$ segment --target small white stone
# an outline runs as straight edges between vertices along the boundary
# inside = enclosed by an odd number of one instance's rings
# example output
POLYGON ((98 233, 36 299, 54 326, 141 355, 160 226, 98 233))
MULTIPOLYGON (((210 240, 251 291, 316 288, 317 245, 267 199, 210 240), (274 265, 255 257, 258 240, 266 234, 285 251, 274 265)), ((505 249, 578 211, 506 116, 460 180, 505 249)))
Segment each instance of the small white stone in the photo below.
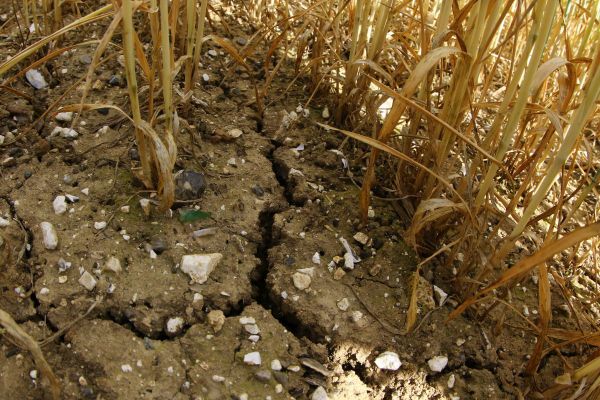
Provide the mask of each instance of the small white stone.
POLYGON ((99 221, 94 223, 94 228, 97 230, 101 230, 105 229, 107 225, 106 221, 99 221))
POLYGON ((120 208, 120 211, 124 213, 129 213, 130 211, 130 206, 126 205, 120 208))
POLYGON ((81 194, 82 193, 87 196, 88 194, 89 196, 89 188, 85 188, 81 190, 81 194))
POLYGON ((342 311, 346 311, 349 308, 350 304, 349 300, 346 298, 340 299, 337 303, 338 308, 342 311))
POLYGON ((292 277, 293 283, 296 288, 300 290, 304 290, 311 286, 311 277, 308 275, 303 273, 297 272, 295 273, 294 273, 292 277))
POLYGON ((442 289, 435 285, 433 285, 434 295, 435 299, 437 300, 438 306, 442 306, 445 302, 448 297, 448 294, 442 290, 442 289))
POLYGON ((369 238, 365 233, 361 232, 357 232, 353 237, 357 242, 363 245, 367 245, 368 241, 369 243, 369 238))
POLYGON ((281 384, 277 384, 275 387, 275 391, 278 395, 279 394, 283 392, 283 386, 281 384))
POLYGON ((373 218, 375 217, 375 213, 373 208, 370 206, 369 205, 368 212, 368 218, 373 218))
POLYGON ((119 259, 115 257, 110 257, 105 264, 104 269, 115 273, 120 273, 122 270, 121 264, 119 259))
POLYGON ((320 265, 321 261, 319 252, 315 252, 312 257, 312 262, 315 264, 320 265))
POLYGON ((259 341, 260 340, 260 336, 258 335, 250 335, 248 338, 251 342, 255 343, 259 341))
POLYGON ((353 322, 358 323, 363 317, 363 316, 362 312, 358 311, 353 311, 351 315, 351 318, 353 322))
POLYGON ((271 361, 271 369, 275 371, 280 371, 282 370, 282 366, 281 362, 277 359, 275 359, 271 361))
POLYGON ((212 49, 211 49, 207 51, 208 55, 212 57, 216 57, 218 54, 216 50, 212 49))
POLYGON ((252 335, 257 335, 261 332, 260 331, 259 327, 255 324, 248 324, 243 326, 246 332, 252 335))
POLYGON ((446 367, 448 362, 448 358, 445 356, 436 356, 429 360, 428 359, 428 364, 431 371, 436 372, 440 372, 446 367))
POLYGON ((79 197, 73 195, 67 194, 65 194, 66 200, 70 203, 75 203, 79 201, 79 197))
POLYGON ((212 378, 213 381, 216 382, 224 382, 225 380, 226 379, 222 376, 217 375, 213 375, 212 378))
POLYGON ((220 253, 213 253, 209 254, 203 254, 183 255, 181 263, 181 270, 189 275, 190 277, 195 283, 202 284, 207 281, 210 274, 222 259, 223 255, 220 253))
POLYGON ((29 373, 30 378, 34 380, 37 379, 38 375, 38 371, 34 369, 35 370, 31 370, 29 373))
POLYGON ((344 255, 344 269, 349 270, 353 270, 355 261, 354 257, 350 252, 346 252, 344 255))
POLYGON ((61 112, 57 114, 56 115, 55 117, 57 121, 68 122, 72 121, 73 116, 73 112, 61 112))
POLYGON ((402 364, 397 353, 389 351, 385 351, 387 352, 382 353, 375 359, 375 363, 378 368, 384 370, 398 370, 402 364))
POLYGON ((130 364, 124 364, 120 366, 122 367, 121 368, 122 372, 127 373, 132 372, 133 370, 130 364))
POLYGON ((202 77, 205 82, 209 82, 210 78, 211 77, 207 74, 205 72, 202 76, 202 77))
POLYGON ((183 327, 184 323, 184 319, 181 317, 173 317, 168 320, 166 326, 167 332, 171 334, 176 334, 180 332, 183 327))
POLYGON ((42 89, 48 86, 48 85, 43 76, 38 70, 34 69, 30 69, 25 73, 27 81, 36 89, 42 89))
POLYGON ((139 203, 145 215, 148 216, 150 215, 151 208, 151 204, 149 199, 143 198, 139 200, 139 203))
POLYGON ((253 352, 246 354, 244 357, 244 363, 248 364, 249 365, 260 365, 261 363, 261 357, 259 352, 253 352))
POLYGON ((231 138, 236 138, 240 137, 243 133, 244 132, 240 129, 235 128, 233 129, 232 129, 227 132, 228 136, 233 137, 231 138))
POLYGON ((56 196, 53 202, 53 207, 55 214, 59 215, 65 213, 67 210, 66 197, 61 195, 57 196, 56 196))
POLYGON ((328 119, 330 117, 330 113, 328 108, 329 107, 325 106, 322 112, 322 118, 324 119, 328 119))
POLYGON ((312 394, 311 396, 311 400, 327 400, 329 399, 327 393, 323 387, 319 386, 318 386, 312 394))
POLYGON ((61 284, 63 284, 67 282, 68 278, 66 275, 62 275, 58 277, 58 282, 61 284))
POLYGON ((10 221, 9 220, 2 217, 0 217, 0 227, 4 228, 10 225, 10 221))
POLYGON ((74 139, 78 137, 79 133, 73 129, 69 128, 55 127, 49 136, 53 137, 58 135, 64 138, 70 139, 74 139))
POLYGON ((40 289, 39 294, 42 295, 46 295, 51 291, 48 288, 44 287, 40 289))
POLYGON ((85 271, 80 277, 78 281, 81 285, 85 287, 88 291, 90 291, 94 289, 97 283, 95 279, 89 272, 85 271))
POLYGON ((240 324, 244 325, 249 324, 254 324, 256 323, 255 318, 251 317, 242 316, 239 320, 240 324))
POLYGON ((448 379, 447 383, 447 387, 450 389, 452 389, 454 387, 456 378, 454 374, 451 374, 448 379))
POLYGON ((58 236, 56 231, 54 227, 51 223, 47 222, 40 222, 40 226, 42 233, 42 237, 43 243, 45 248, 49 250, 53 250, 57 248, 58 244, 58 236))

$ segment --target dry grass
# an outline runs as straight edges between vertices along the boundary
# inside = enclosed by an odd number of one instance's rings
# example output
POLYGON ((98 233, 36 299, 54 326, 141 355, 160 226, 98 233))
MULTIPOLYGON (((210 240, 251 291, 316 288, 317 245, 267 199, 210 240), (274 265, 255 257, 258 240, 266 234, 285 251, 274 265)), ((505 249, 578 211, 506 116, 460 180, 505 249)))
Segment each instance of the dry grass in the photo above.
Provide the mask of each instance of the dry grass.
MULTIPOLYGON (((131 111, 120 110, 132 120, 141 158, 138 175, 148 188, 157 189, 164 210, 174 202, 172 170, 176 153, 174 137, 178 125, 177 104, 185 112, 196 80, 203 40, 210 40, 222 47, 237 64, 249 70, 245 59, 262 40, 270 46, 264 65, 266 81, 262 87, 254 81, 258 114, 262 116, 272 80, 285 61, 294 64, 297 72, 310 78, 311 97, 330 94, 334 113, 331 123, 338 131, 371 147, 359 199, 365 223, 374 188, 382 188, 395 196, 406 217, 406 239, 427 262, 437 261, 441 268, 456 269, 454 287, 466 300, 452 315, 473 307, 480 316, 513 312, 509 293, 516 284, 530 274, 538 275, 540 317, 531 321, 538 341, 526 371, 534 375, 542 356, 567 344, 589 341, 599 333, 598 283, 598 144, 600 81, 600 2, 596 0, 477 1, 361 0, 242 1, 229 4, 245 22, 256 27, 256 34, 240 53, 224 38, 203 35, 209 1, 176 0, 114 1, 65 25, 59 1, 25 1, 14 19, 26 27, 32 24, 40 39, 0 66, 0 76, 11 73, 2 84, 6 87, 29 68, 51 59, 71 47, 59 48, 59 39, 74 29, 108 17, 113 21, 98 45, 87 79, 88 90, 94 67, 100 63, 114 33, 121 28, 131 111), (552 307, 558 295, 569 306, 580 329, 567 333, 552 327, 552 307), (173 94, 172 84, 182 68, 183 94, 173 94), (151 51, 142 49, 140 34, 150 35, 151 51), (275 51, 285 55, 276 65, 269 65, 275 51), (141 104, 139 93, 146 92, 147 104, 141 104)), ((589 398, 598 394, 600 359, 571 372, 544 395, 589 398)), ((79 111, 108 106, 86 104, 85 93, 80 104, 62 107, 79 111)), ((416 299, 411 304, 409 328, 416 322, 416 299)))
MULTIPOLYGON (((481 317, 495 308, 511 312, 509 291, 528 274, 538 275, 540 317, 533 321, 538 343, 526 371, 534 375, 542 356, 562 345, 549 339, 552 334, 552 297, 561 296, 580 326, 565 342, 573 343, 597 334, 600 310, 597 306, 598 209, 598 142, 600 79, 600 5, 598 1, 560 2, 555 0, 527 2, 463 1, 309 1, 291 2, 273 1, 251 2, 253 21, 260 26, 275 27, 283 19, 303 18, 286 30, 285 45, 295 50, 297 71, 308 71, 314 91, 331 92, 336 112, 332 121, 345 135, 371 146, 359 200, 365 223, 373 187, 379 186, 394 194, 407 217, 406 238, 422 256, 436 259, 442 268, 457 268, 454 285, 465 301, 453 316, 476 304, 481 317), (496 297, 493 288, 508 288, 496 297), (382 114, 382 104, 392 103, 382 114)), ((551 388, 553 394, 588 396, 597 395, 598 361, 570 376, 572 384, 551 388), (586 375, 587 383, 578 388, 586 375)))

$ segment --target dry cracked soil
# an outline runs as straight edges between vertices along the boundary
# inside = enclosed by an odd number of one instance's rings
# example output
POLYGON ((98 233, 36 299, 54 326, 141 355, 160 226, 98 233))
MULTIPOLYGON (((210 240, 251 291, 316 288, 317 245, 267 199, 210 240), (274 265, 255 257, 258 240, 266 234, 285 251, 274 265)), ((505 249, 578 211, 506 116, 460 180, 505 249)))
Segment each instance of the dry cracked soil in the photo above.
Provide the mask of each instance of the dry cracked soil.
MULTIPOLYGON (((50 135, 55 126, 70 126, 51 117, 35 131, 20 135, 25 126, 77 79, 85 74, 90 48, 77 48, 61 56, 48 76, 52 88, 36 91, 21 80, 16 85, 37 100, 30 102, 4 92, 0 99, 0 133, 6 138, 0 149, 0 215, 8 223, 1 228, 0 307, 10 313, 27 332, 40 341, 58 332, 42 349, 61 382, 64 399, 321 399, 324 391, 330 399, 481 399, 518 398, 526 356, 534 346, 521 329, 507 329, 495 336, 489 323, 462 317, 445 322, 456 301, 451 297, 441 306, 433 291, 434 284, 450 294, 451 274, 431 270, 420 283, 420 323, 414 333, 403 334, 410 284, 418 260, 402 240, 402 223, 389 202, 376 201, 368 226, 358 227, 357 188, 350 177, 362 174, 359 147, 341 147, 343 137, 315 126, 328 99, 314 99, 306 113, 298 109, 296 120, 288 116, 309 98, 301 80, 289 90, 285 90, 294 73, 288 63, 274 82, 263 118, 256 118, 253 89, 248 74, 234 68, 223 84, 225 54, 217 47, 206 46, 218 56, 203 55, 203 71, 210 79, 195 88, 191 114, 182 117, 176 172, 185 177, 192 172, 204 175, 204 182, 179 182, 178 200, 171 212, 159 213, 153 193, 145 191, 132 172, 138 158, 130 124, 112 110, 89 111, 79 116, 77 139, 50 135), (180 268, 183 255, 220 253, 223 257, 205 283, 194 282, 180 268), (40 225, 48 221, 56 228, 59 242, 54 250, 44 248, 40 225), (396 352, 402 365, 393 371, 379 368, 374 361, 384 352, 396 352), (62 214, 56 214, 52 204, 57 196, 74 195, 62 214), (358 261, 353 269, 344 268, 345 240, 358 261), (448 357, 446 367, 434 373, 427 362, 437 356, 448 357), (181 219, 192 210, 210 213, 194 221, 181 219), (209 228, 209 235, 198 237, 197 230, 209 228), (227 135, 233 128, 242 131, 236 138, 227 135)), ((4 336, 0 341, 0 398, 43 399, 49 395, 29 355, 4 336)), ((116 81, 120 68, 115 60, 98 68, 93 100, 125 103, 127 90, 116 81)), ((548 383, 562 368, 555 355, 543 361, 539 384, 548 383)), ((236 27, 230 38, 249 38, 252 32, 236 27)))

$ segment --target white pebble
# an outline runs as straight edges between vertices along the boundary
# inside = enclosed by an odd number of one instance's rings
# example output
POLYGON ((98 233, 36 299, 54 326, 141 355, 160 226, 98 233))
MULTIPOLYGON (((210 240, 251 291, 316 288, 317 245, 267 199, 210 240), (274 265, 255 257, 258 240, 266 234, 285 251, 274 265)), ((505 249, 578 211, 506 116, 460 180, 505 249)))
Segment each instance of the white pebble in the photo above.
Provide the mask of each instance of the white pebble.
POLYGON ((280 371, 282 370, 282 366, 281 362, 277 359, 273 359, 271 363, 271 369, 275 371, 280 371))
POLYGON ((315 252, 312 257, 312 262, 315 264, 320 265, 321 261, 319 252, 315 252))
POLYGON ((387 352, 382 353, 375 359, 375 363, 378 368, 384 370, 395 370, 399 369, 402 364, 399 358, 398 354, 390 351, 385 351, 387 352))
POLYGON ((95 279, 89 272, 85 271, 80 277, 78 281, 81 285, 85 287, 88 291, 90 291, 94 289, 97 283, 95 279))
POLYGON ((57 195, 53 202, 53 207, 55 214, 59 215, 65 213, 67 209, 66 198, 65 196, 61 195, 58 196, 57 195))
POLYGON ((434 357, 428 361, 429 368, 434 372, 440 372, 446 367, 448 362, 448 358, 445 356, 436 356, 434 357))
POLYGON ((51 223, 47 222, 40 222, 40 226, 42 233, 42 237, 43 243, 45 248, 49 250, 53 250, 57 248, 58 244, 58 236, 56 231, 54 227, 51 223))
POLYGON ((246 354, 244 357, 244 363, 248 364, 249 365, 260 365, 261 363, 261 357, 259 352, 253 352, 246 354))
POLYGON ((167 322, 166 328, 169 333, 174 334, 178 333, 182 328, 184 324, 184 319, 180 317, 172 317, 174 318, 170 318, 167 322))
POLYGON ((106 221, 99 221, 94 223, 94 228, 97 230, 101 230, 105 229, 107 225, 106 221))
POLYGON ((294 273, 292 277, 293 283, 296 288, 300 290, 304 290, 308 288, 310 286, 311 282, 311 277, 308 275, 303 273, 297 272, 298 273, 294 273))

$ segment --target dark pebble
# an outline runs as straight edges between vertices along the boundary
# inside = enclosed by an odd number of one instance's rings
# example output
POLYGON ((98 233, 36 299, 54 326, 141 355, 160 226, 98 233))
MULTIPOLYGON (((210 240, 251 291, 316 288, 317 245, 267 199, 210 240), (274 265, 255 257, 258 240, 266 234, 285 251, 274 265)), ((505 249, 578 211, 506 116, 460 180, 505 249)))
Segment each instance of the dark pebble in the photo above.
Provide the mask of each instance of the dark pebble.
POLYGON ((87 65, 91 64, 92 60, 91 56, 88 54, 84 54, 79 57, 79 62, 82 64, 87 65))
POLYGON ((289 379, 287 375, 287 373, 280 371, 273 371, 273 375, 276 381, 284 386, 284 387, 288 385, 289 379))
POLYGON ((81 389, 81 392, 84 398, 90 399, 94 399, 95 397, 93 389, 89 387, 85 387, 81 389))
POLYGON ((131 148, 129 151, 129 155, 132 160, 138 161, 140 160, 139 155, 138 149, 136 148, 131 148))
POLYGON ((123 79, 118 75, 114 75, 112 76, 111 76, 108 82, 109 85, 114 86, 122 86, 123 82, 123 79))
POLYGON ((100 108, 96 110, 99 114, 104 115, 105 115, 105 116, 109 114, 110 109, 108 108, 100 108))
POLYGON ((27 179, 31 177, 32 176, 32 172, 28 170, 24 172, 24 176, 26 180, 27 179))
POLYGON ((252 188, 253 193, 257 196, 260 197, 262 197, 264 194, 265 193, 262 187, 258 185, 254 185, 252 188))
POLYGON ((236 43, 241 46, 245 46, 247 44, 247 40, 245 38, 239 37, 235 39, 236 43))
POLYGON ((338 226, 339 228, 340 220, 339 218, 335 218, 332 222, 333 226, 337 228, 338 226))
POLYGON ((150 244, 152 249, 156 254, 160 254, 169 248, 169 246, 166 237, 162 235, 156 235, 151 238, 151 240, 150 244))
POLYGON ((176 185, 175 195, 178 200, 194 200, 200 198, 206 188, 206 180, 203 174, 190 170, 186 170, 177 176, 175 181, 176 185))
POLYGON ((22 148, 16 147, 12 147, 14 148, 9 149, 8 154, 9 156, 17 158, 23 155, 24 154, 24 150, 22 148))
POLYGON ((154 350, 154 346, 152 342, 148 337, 144 337, 143 342, 144 342, 144 346, 146 350, 154 350))
POLYGON ((261 370, 255 373, 255 375, 256 379, 262 382, 266 382, 270 381, 272 376, 270 371, 266 370, 261 370))
POLYGON ((378 250, 384 245, 384 240, 378 237, 374 237, 376 238, 373 238, 372 247, 378 250))
POLYGON ((293 266, 295 264, 295 260, 294 258, 290 256, 286 256, 284 262, 286 266, 293 266))

